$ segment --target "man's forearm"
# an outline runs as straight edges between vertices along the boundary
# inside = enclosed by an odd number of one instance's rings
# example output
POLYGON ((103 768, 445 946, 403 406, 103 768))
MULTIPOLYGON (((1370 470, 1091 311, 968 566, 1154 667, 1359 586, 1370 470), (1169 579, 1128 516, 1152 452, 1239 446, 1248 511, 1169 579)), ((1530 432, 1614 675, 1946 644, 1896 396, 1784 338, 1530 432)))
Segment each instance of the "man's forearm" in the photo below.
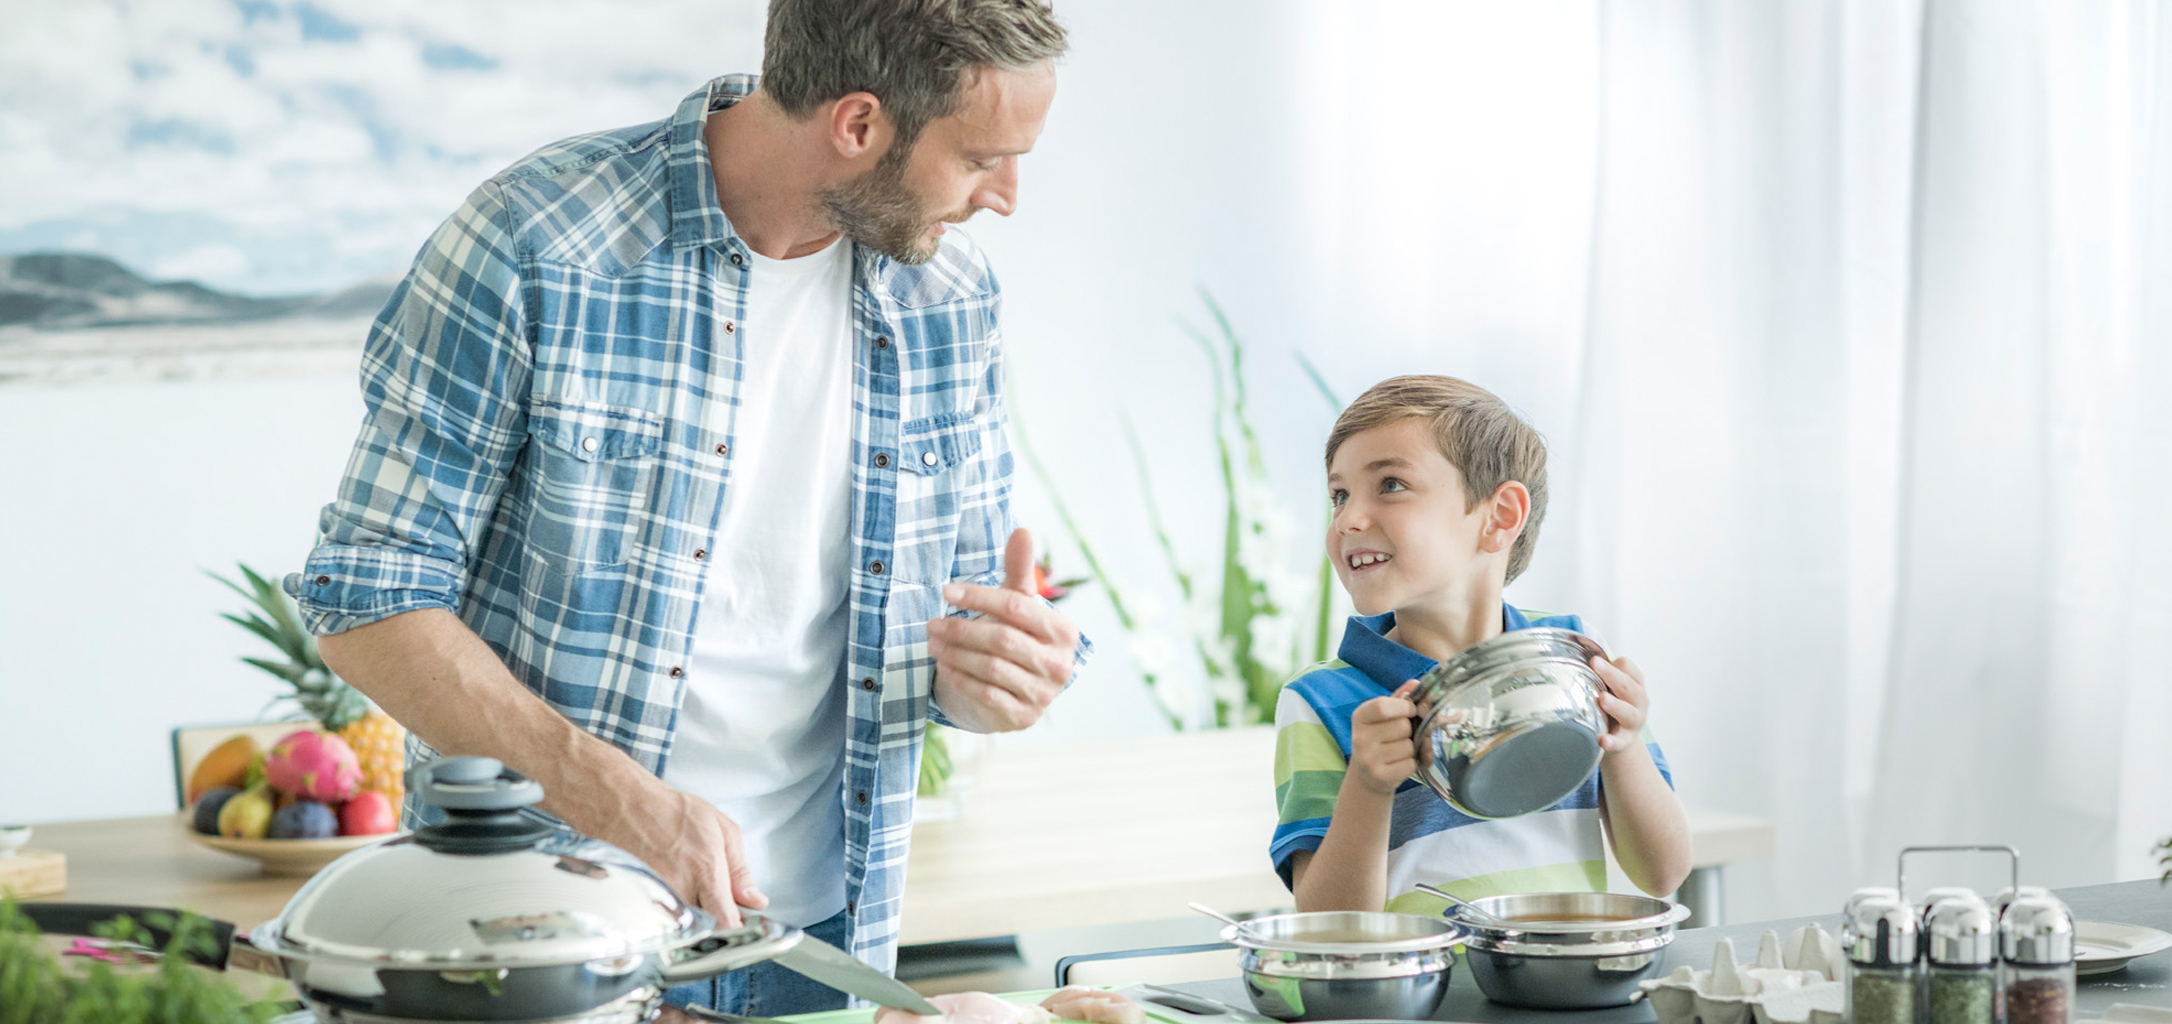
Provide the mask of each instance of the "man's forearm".
POLYGON ((453 614, 438 608, 404 613, 319 640, 320 651, 328 666, 441 754, 486 754, 542 784, 546 796, 541 806, 584 833, 595 834, 621 815, 627 796, 661 782, 618 749, 580 729, 521 684, 487 645, 453 614))
POLYGON ((1299 911, 1342 910, 1378 911, 1385 905, 1387 841, 1394 796, 1374 792, 1347 774, 1338 793, 1328 832, 1317 851, 1292 876, 1299 911))
POLYGON ((1663 778, 1642 743, 1637 743, 1626 749, 1607 754, 1602 761, 1604 811, 1614 853, 1625 875, 1647 893, 1662 896, 1675 890, 1688 875, 1692 854, 1686 816, 1676 795, 1663 778))

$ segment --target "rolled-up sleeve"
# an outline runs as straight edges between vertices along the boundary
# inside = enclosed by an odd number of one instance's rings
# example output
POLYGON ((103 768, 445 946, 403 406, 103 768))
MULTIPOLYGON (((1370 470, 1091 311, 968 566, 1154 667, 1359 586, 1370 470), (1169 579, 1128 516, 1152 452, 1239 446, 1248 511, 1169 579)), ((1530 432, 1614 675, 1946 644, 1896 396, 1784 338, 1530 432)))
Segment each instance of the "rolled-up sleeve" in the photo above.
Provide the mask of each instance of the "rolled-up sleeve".
POLYGON ((287 576, 284 587, 298 600, 307 627, 317 635, 337 633, 408 611, 434 607, 457 611, 472 560, 526 437, 526 402, 532 357, 515 238, 502 192, 494 181, 477 190, 431 237, 371 328, 360 371, 365 417, 335 498, 320 514, 320 540, 301 572, 287 576))

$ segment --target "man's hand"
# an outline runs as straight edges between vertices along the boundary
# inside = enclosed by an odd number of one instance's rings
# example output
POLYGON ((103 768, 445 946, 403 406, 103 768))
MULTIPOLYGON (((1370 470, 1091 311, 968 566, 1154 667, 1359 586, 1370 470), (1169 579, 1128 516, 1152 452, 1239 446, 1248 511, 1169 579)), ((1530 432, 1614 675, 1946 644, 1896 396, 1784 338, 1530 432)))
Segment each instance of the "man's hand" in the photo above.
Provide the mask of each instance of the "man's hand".
POLYGON ((1600 738, 1601 749, 1611 754, 1641 745, 1640 734, 1648 715, 1649 696, 1641 670, 1624 655, 1610 659, 1594 655, 1590 663, 1607 688, 1598 697, 1599 708, 1610 718, 1610 730, 1600 738))
POLYGON ((978 620, 937 615, 927 626, 929 649, 936 662, 935 701, 952 721, 971 732, 1017 731, 1034 724, 1071 678, 1080 633, 1068 618, 1039 599, 1034 583, 1033 548, 1029 532, 1019 528, 1010 536, 1005 553, 1005 582, 1000 588, 957 583, 944 586, 942 596, 950 606, 983 613, 978 620))
POLYGON ((1361 704, 1352 715, 1350 775, 1369 791, 1391 796, 1417 768, 1417 750, 1413 735, 1413 722, 1418 710, 1407 696, 1416 686, 1416 680, 1409 680, 1396 689, 1392 695, 1370 699, 1361 704))
POLYGON ((653 868, 685 901, 711 913, 722 926, 735 927, 743 922, 738 908, 765 909, 768 898, 757 890, 745 856, 741 827, 709 802, 657 782, 654 793, 644 793, 623 803, 623 813, 597 831, 597 837, 618 846, 653 868))

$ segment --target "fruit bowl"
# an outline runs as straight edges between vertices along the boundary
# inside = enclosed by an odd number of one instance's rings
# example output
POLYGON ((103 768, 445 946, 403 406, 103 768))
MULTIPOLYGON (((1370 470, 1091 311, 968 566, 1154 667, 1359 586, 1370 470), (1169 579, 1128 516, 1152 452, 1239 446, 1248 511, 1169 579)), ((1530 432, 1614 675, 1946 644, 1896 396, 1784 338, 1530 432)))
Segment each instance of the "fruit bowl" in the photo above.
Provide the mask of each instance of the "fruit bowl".
POLYGON ((312 875, 337 858, 353 850, 395 837, 398 833, 346 836, 318 839, 247 839, 200 833, 190 827, 189 815, 185 813, 180 817, 180 826, 190 839, 205 847, 257 861, 266 876, 305 877, 312 875))

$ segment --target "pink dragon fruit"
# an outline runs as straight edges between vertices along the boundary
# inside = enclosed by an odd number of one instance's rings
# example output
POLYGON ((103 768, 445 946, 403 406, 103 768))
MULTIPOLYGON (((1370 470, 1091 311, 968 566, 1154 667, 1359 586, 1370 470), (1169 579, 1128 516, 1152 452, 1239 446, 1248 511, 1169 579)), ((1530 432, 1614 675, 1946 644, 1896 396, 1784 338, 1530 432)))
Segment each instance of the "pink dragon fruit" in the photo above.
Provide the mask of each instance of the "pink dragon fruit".
POLYGON ((351 747, 339 736, 305 728, 288 735, 272 746, 265 763, 266 777, 273 787, 294 797, 335 804, 353 797, 360 787, 361 773, 357 757, 351 747))

